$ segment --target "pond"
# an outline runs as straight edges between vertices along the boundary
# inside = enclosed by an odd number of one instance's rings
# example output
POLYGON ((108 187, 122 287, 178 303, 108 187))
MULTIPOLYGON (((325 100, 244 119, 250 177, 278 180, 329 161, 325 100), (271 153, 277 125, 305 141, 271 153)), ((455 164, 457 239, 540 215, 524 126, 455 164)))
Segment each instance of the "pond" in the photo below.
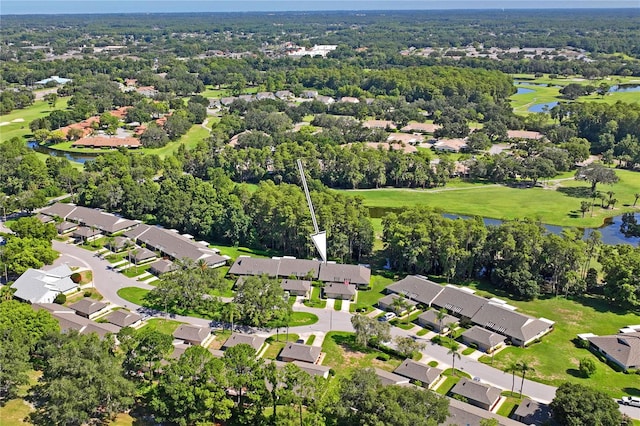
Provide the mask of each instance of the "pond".
POLYGON ((560 102, 554 101, 553 102, 545 103, 535 104, 528 108, 529 113, 530 112, 544 112, 547 110, 549 110, 555 106, 560 102))
POLYGON ((640 92, 640 85, 626 84, 619 84, 621 85, 616 85, 612 86, 609 90, 610 93, 616 92, 620 93, 621 92, 640 92))
POLYGON ((27 142, 27 146, 37 152, 57 157, 64 157, 71 161, 74 161, 83 164, 88 161, 94 160, 97 155, 92 154, 88 153, 79 153, 67 152, 59 151, 49 147, 39 145, 36 141, 32 141, 27 142))
MULTIPOLYGON (((622 223, 622 215, 605 219, 605 223, 599 228, 588 228, 584 229, 584 238, 588 237, 589 234, 597 229, 602 235, 601 241, 606 244, 630 244, 634 246, 640 246, 640 237, 627 237, 621 232, 620 227, 622 223)), ((369 212, 371 218, 381 218, 385 215, 392 212, 398 214, 406 209, 400 208, 370 207, 369 212)), ((543 224, 549 233, 560 234, 564 228, 559 226, 543 224)), ((483 218, 483 222, 488 226, 499 226, 503 221, 498 219, 488 218, 483 218)), ((468 216, 444 213, 443 216, 452 219, 468 219, 468 216)), ((635 217, 640 223, 640 213, 635 213, 635 217)))
POLYGON ((530 89, 520 87, 517 87, 517 90, 516 95, 526 94, 528 93, 532 93, 536 91, 532 89, 530 89))

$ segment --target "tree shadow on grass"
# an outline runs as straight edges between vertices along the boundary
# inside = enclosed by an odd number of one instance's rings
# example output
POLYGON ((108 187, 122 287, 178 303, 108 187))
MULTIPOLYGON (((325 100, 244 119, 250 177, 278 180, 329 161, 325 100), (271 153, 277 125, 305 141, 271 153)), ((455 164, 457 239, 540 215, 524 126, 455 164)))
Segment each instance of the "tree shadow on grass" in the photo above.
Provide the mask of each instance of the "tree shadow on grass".
POLYGON ((640 396, 640 388, 630 387, 626 387, 622 389, 626 394, 633 396, 640 396))
POLYGON ((561 187, 557 188, 557 191, 564 194, 570 197, 579 198, 592 198, 593 194, 590 187, 561 187))
POLYGON ((577 369, 573 368, 570 368, 566 370, 566 373, 574 377, 583 379, 585 378, 583 374, 577 369))

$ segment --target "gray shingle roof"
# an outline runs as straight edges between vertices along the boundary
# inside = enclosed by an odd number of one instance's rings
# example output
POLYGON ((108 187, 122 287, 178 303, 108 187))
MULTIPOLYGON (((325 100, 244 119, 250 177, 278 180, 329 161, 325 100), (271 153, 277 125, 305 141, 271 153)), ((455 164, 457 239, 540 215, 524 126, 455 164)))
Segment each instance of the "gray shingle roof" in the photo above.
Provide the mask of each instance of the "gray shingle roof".
POLYGON ((447 286, 432 300, 432 305, 446 309, 453 314, 470 318, 483 306, 488 302, 488 300, 452 286, 447 286))
POLYGON ((130 326, 135 323, 141 319, 140 315, 136 313, 124 310, 115 310, 106 316, 105 319, 110 323, 115 325, 119 327, 125 327, 130 326))
POLYGON ((79 226, 78 228, 73 231, 72 236, 75 238, 79 237, 84 238, 90 238, 101 234, 102 232, 100 229, 96 228, 92 228, 84 226, 79 226))
POLYGON ((79 226, 78 225, 74 223, 66 221, 64 221, 56 225, 56 228, 59 233, 64 233, 75 229, 79 226))
POLYGON ((409 384, 409 379, 405 377, 377 368, 375 370, 377 376, 383 385, 396 385, 409 384))
POLYGON ((135 226, 138 222, 118 217, 112 214, 85 207, 68 204, 58 203, 45 208, 41 212, 47 215, 60 217, 65 220, 80 223, 88 227, 94 227, 110 234, 124 230, 129 228, 135 226))
POLYGON ((328 263, 322 263, 320 269, 319 276, 319 280, 325 282, 338 282, 342 283, 346 281, 359 286, 364 285, 369 285, 371 274, 371 270, 361 265, 340 264, 328 263))
POLYGON ((321 365, 306 362, 298 361, 293 361, 292 363, 299 367, 302 370, 313 376, 321 376, 326 377, 330 369, 329 367, 321 365))
POLYGON ((407 359, 393 371, 394 373, 422 383, 428 386, 435 382, 439 377, 443 370, 429 366, 429 365, 414 361, 410 359, 407 359))
MULTIPOLYGON (((440 326, 440 322, 437 318, 438 311, 434 309, 430 309, 421 314, 418 319, 424 322, 434 324, 440 326)), ((447 313, 441 322, 443 329, 447 324, 454 323, 458 323, 458 318, 448 314, 447 313)))
POLYGON ((289 359, 312 363, 315 363, 318 359, 322 350, 318 347, 301 344, 293 343, 287 343, 280 353, 278 358, 285 359, 289 359))
POLYGON ((35 303, 31 305, 35 311, 44 310, 52 314, 55 313, 69 313, 75 315, 75 311, 62 305, 54 303, 35 303))
POLYGON ((487 303, 479 309, 477 313, 471 318, 472 322, 487 329, 494 331, 500 334, 526 342, 538 335, 542 332, 551 328, 552 324, 525 315, 492 303, 487 303))
POLYGON ((452 393, 462 396, 470 400, 476 401, 484 405, 493 406, 498 400, 501 394, 501 390, 492 386, 467 379, 464 376, 451 390, 452 393))
POLYGON ((519 405, 513 414, 514 417, 518 419, 523 423, 529 425, 539 425, 546 424, 551 421, 551 411, 548 405, 530 399, 525 397, 519 405))
POLYGON ((225 342, 222 347, 226 349, 236 346, 240 344, 248 344, 257 352, 262 346, 266 342, 266 338, 255 335, 242 334, 238 333, 233 333, 225 342))
POLYGON ((319 261, 304 259, 300 259, 280 258, 278 275, 284 277, 295 276, 301 278, 307 277, 309 275, 313 280, 318 278, 321 262, 319 261))
POLYGON ((159 227, 142 224, 128 231, 124 235, 138 242, 161 252, 175 259, 181 259, 186 258, 195 261, 202 259, 206 261, 209 265, 215 265, 222 264, 226 262, 225 258, 217 254, 215 250, 211 249, 206 246, 174 232, 159 227))
POLYGON ((254 258, 239 256, 229 270, 229 274, 238 275, 261 275, 265 274, 271 277, 278 277, 279 260, 275 259, 254 258))
POLYGON ((327 283, 323 288, 323 292, 326 294, 335 294, 352 296, 356 294, 356 286, 352 284, 346 285, 342 283, 327 283))
POLYGON ((202 342, 209 336, 210 330, 206 328, 187 324, 182 324, 174 331, 173 336, 176 339, 188 341, 193 342, 202 342))
POLYGON ((74 310, 78 313, 87 315, 91 315, 105 308, 108 304, 88 298, 84 298, 68 306, 74 310))
POLYGON ((76 313, 52 313, 52 316, 59 322, 61 332, 65 332, 71 330, 81 331, 85 327, 93 321, 88 319, 75 314, 76 313))
POLYGON ((284 279, 281 282, 281 286, 284 291, 310 291, 311 287, 311 281, 304 280, 284 279))
POLYGON ((505 342, 505 337, 501 335, 485 329, 481 327, 477 326, 473 326, 473 327, 461 334, 464 338, 474 342, 477 342, 487 347, 492 348, 501 343, 505 342))
POLYGON ((161 274, 173 271, 177 269, 177 266, 171 261, 167 259, 159 259, 151 264, 150 268, 150 272, 154 272, 158 274, 161 274))
POLYGON ((408 276, 401 280, 387 287, 387 291, 405 295, 410 298, 426 305, 430 305, 433 300, 444 288, 443 286, 427 279, 421 276, 414 275, 412 276, 408 276))
POLYGON ((608 356, 614 359, 620 364, 628 368, 632 367, 637 368, 640 364, 640 332, 632 332, 630 333, 623 333, 615 335, 603 336, 594 336, 586 338, 591 343, 602 351, 606 352, 608 356))
POLYGON ((98 323, 91 321, 79 332, 82 334, 96 333, 98 336, 103 337, 107 334, 116 334, 121 328, 113 324, 105 323, 98 323))
POLYGON ((413 306, 417 305, 418 301, 408 299, 399 295, 391 294, 379 299, 378 304, 380 306, 393 306, 394 300, 399 299, 404 300, 408 307, 409 306, 413 306))
POLYGON ((449 404, 449 415, 446 420, 442 424, 447 426, 451 425, 462 426, 481 426, 480 422, 484 419, 491 418, 496 418, 501 426, 523 426, 523 424, 514 420, 487 411, 480 408, 452 398, 448 398, 449 404))
POLYGON ((135 262, 139 263, 156 257, 156 253, 148 249, 144 248, 138 248, 131 251, 132 259, 135 262))

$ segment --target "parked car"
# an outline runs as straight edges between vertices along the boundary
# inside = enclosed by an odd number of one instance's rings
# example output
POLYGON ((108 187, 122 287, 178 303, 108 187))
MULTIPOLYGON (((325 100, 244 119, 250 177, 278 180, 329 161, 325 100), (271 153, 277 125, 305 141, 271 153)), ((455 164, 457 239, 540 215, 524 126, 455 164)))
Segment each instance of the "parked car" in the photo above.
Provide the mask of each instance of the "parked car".
POLYGON ((631 406, 640 407, 640 397, 626 396, 621 398, 621 402, 623 405, 627 405, 631 406))
POLYGON ((396 314, 392 312, 388 312, 379 318, 379 321, 389 321, 395 318, 396 318, 396 314))

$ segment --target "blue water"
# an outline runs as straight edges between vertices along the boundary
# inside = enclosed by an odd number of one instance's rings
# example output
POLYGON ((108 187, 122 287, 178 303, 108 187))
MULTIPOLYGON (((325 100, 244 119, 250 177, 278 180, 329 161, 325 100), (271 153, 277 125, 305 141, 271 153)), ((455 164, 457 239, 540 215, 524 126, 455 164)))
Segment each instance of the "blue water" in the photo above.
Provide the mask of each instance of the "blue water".
POLYGON ((624 92, 640 92, 640 85, 613 85, 609 90, 610 93, 617 92, 619 93, 624 92))
POLYGON ((26 143, 28 147, 38 152, 42 153, 56 157, 64 157, 71 161, 77 162, 83 164, 88 161, 95 160, 96 155, 77 153, 72 153, 60 151, 44 146, 39 145, 36 141, 30 141, 26 143))
POLYGON ((528 108, 529 113, 530 112, 544 112, 545 108, 549 110, 555 106, 558 105, 558 101, 553 101, 555 102, 544 103, 532 105, 532 106, 528 108))
POLYGON ((535 92, 534 91, 533 89, 529 89, 518 87, 517 86, 517 91, 516 95, 531 93, 535 92))

